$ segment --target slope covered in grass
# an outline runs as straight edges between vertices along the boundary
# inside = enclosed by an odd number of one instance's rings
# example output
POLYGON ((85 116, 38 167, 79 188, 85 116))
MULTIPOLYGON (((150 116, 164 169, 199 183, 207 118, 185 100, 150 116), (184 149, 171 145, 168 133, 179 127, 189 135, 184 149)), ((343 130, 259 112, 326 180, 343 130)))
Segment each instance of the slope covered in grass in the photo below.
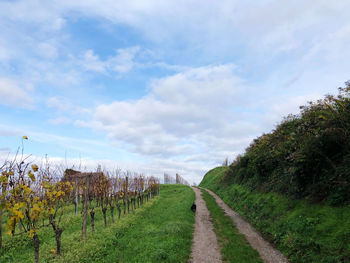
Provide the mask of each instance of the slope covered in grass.
POLYGON ((204 177, 200 185, 213 191, 218 195, 232 208, 239 213, 249 222, 255 226, 258 230, 293 262, 303 262, 307 263, 312 262, 350 262, 350 206, 346 205, 337 207, 333 207, 325 204, 311 204, 305 200, 301 199, 295 199, 276 193, 263 193, 256 190, 252 190, 245 186, 231 183, 230 185, 224 179, 228 167, 218 167, 208 172, 204 177))
MULTIPOLYGON (((194 200, 194 193, 189 187, 180 185, 161 185, 160 196, 152 199, 139 208, 112 224, 109 217, 108 227, 104 229, 101 209, 96 210, 95 233, 91 232, 90 220, 88 224, 88 233, 86 242, 81 240, 81 214, 74 215, 73 208, 65 214, 63 219, 62 250, 62 256, 57 256, 54 252, 56 245, 53 231, 49 228, 44 228, 39 232, 40 244, 40 262, 166 262, 180 262, 175 259, 185 262, 190 254, 194 216, 189 208, 194 200)), ((32 240, 25 235, 13 237, 4 235, 4 246, 1 251, 0 262, 33 262, 34 256, 32 240)))
POLYGON ((220 183, 224 175, 227 171, 230 168, 221 166, 219 167, 217 167, 207 172, 203 178, 200 184, 200 186, 205 187, 207 186, 220 185, 220 183))

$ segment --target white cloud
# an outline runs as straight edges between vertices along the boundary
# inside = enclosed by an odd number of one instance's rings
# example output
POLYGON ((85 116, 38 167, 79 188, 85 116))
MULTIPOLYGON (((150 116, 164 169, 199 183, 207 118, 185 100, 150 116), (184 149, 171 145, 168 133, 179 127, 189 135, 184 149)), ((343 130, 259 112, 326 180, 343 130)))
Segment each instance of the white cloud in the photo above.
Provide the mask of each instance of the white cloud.
POLYGON ((56 117, 58 118, 49 119, 48 122, 54 125, 69 124, 72 122, 69 118, 65 117, 56 117))
POLYGON ((50 25, 52 30, 61 30, 66 24, 66 20, 61 17, 57 17, 59 18, 54 19, 50 25))
POLYGON ((63 15, 73 10, 82 16, 99 17, 115 24, 127 25, 140 31, 147 38, 171 47, 172 42, 187 43, 186 48, 191 50, 199 48, 206 51, 221 53, 218 47, 225 48, 222 51, 224 55, 236 44, 240 43, 243 37, 245 44, 249 43, 251 48, 270 56, 280 52, 288 52, 299 48, 306 49, 317 41, 322 41, 328 34, 337 30, 341 25, 348 24, 350 20, 347 11, 350 6, 349 0, 339 0, 335 3, 323 0, 319 1, 307 0, 302 2, 296 1, 281 2, 277 0, 256 2, 246 1, 208 1, 204 4, 200 1, 148 1, 122 1, 106 0, 74 1, 60 0, 55 6, 58 14, 63 15), (269 50, 268 55, 265 50, 269 50))
POLYGON ((108 57, 106 60, 101 60, 97 54, 95 54, 93 50, 89 50, 84 53, 83 59, 80 63, 83 65, 86 70, 101 73, 114 72, 122 74, 122 73, 126 73, 132 70, 136 65, 134 61, 135 57, 141 49, 137 47, 132 47, 121 49, 116 49, 116 55, 108 57))
POLYGON ((81 115, 90 113, 91 111, 90 109, 79 106, 73 103, 69 98, 61 97, 51 97, 49 98, 48 98, 46 103, 48 107, 53 108, 54 108, 60 113, 62 113, 81 114, 81 115))
POLYGON ((11 79, 5 78, 0 78, 0 95, 1 99, 0 102, 1 104, 13 107, 20 108, 31 108, 33 105, 34 101, 32 97, 28 92, 28 91, 23 88, 19 87, 19 83, 11 79))
POLYGON ((32 0, 27 1, 4 1, 0 2, 0 13, 1 17, 6 18, 12 21, 16 21, 30 23, 42 23, 47 30, 51 30, 54 29, 59 30, 64 24, 64 19, 60 17, 62 11, 59 5, 55 5, 42 1, 32 0))
POLYGON ((0 61, 5 61, 9 59, 10 57, 9 50, 2 46, 1 47, 1 42, 0 45, 0 61))
MULTIPOLYGON (((200 1, 173 1, 165 0, 161 2, 157 1, 125 1, 105 0, 71 1, 64 0, 47 2, 46 1, 26 0, 27 1, 6 2, 0 4, 0 14, 4 17, 16 21, 23 21, 31 23, 40 23, 47 28, 59 30, 67 23, 65 17, 86 17, 101 18, 115 24, 127 25, 140 31, 145 37, 169 46, 175 41, 182 43, 192 44, 193 48, 209 49, 213 52, 221 52, 217 47, 225 47, 224 54, 235 44, 239 44, 243 38, 246 44, 250 43, 250 47, 265 53, 269 49, 269 56, 282 51, 288 51, 302 47, 308 49, 310 45, 323 39, 343 25, 349 24, 349 18, 347 14, 350 4, 348 0, 339 0, 335 3, 330 1, 319 1, 307 0, 302 2, 296 1, 281 2, 277 0, 256 2, 227 0, 218 2, 213 0, 208 1, 204 4, 200 1)), ((185 47, 191 49, 191 44, 185 47)))
POLYGON ((107 63, 110 70, 121 73, 125 73, 130 71, 135 65, 134 59, 137 54, 140 50, 140 48, 136 46, 137 47, 133 47, 122 49, 118 49, 116 52, 116 56, 109 58, 107 63))
MULTIPOLYGON (((116 101, 110 104, 104 104, 97 107, 94 116, 95 120, 90 126, 106 132, 114 140, 126 142, 133 151, 147 155, 175 157, 192 155, 202 151, 215 152, 223 143, 227 145, 225 151, 234 144, 236 148, 244 145, 234 142, 250 134, 256 134, 257 128, 250 123, 244 124, 235 109, 246 102, 242 92, 245 87, 242 80, 235 75, 235 68, 232 64, 194 68, 184 72, 152 81, 150 94, 141 99, 133 101, 116 101), (212 142, 207 142, 209 136, 212 142), (246 127, 242 130, 242 125, 246 127), (236 138, 231 137, 236 134, 236 138)), ((223 155, 219 152, 215 155, 223 155)))
POLYGON ((225 106, 230 103, 232 98, 238 95, 242 92, 242 80, 234 74, 235 66, 231 64, 224 64, 226 65, 208 66, 191 69, 166 78, 155 80, 151 84, 152 89, 155 96, 161 99, 171 103, 189 105, 193 104, 198 105, 203 105, 208 106, 213 105, 216 107, 221 105, 225 106))
POLYGON ((105 68, 106 66, 104 62, 100 61, 99 57, 95 54, 94 54, 93 50, 89 50, 85 52, 84 57, 83 65, 87 70, 94 71, 101 73, 105 72, 105 68))
POLYGON ((299 107, 307 104, 307 102, 311 101, 315 101, 322 98, 323 94, 316 93, 314 94, 309 94, 302 96, 298 96, 283 98, 278 98, 278 103, 274 102, 269 102, 271 103, 269 107, 273 110, 277 116, 278 114, 278 119, 282 114, 282 116, 286 116, 289 114, 296 114, 300 112, 300 111, 299 107))
POLYGON ((53 59, 57 58, 58 54, 58 51, 55 45, 51 43, 47 42, 41 42, 43 43, 39 43, 37 51, 38 55, 44 57, 44 58, 53 59))
POLYGON ((18 131, 16 131, 12 129, 4 128, 0 127, 0 136, 5 137, 10 137, 19 136, 22 134, 18 131))
POLYGON ((47 106, 55 111, 51 113, 51 117, 47 120, 49 124, 56 125, 63 125, 74 124, 72 125, 77 126, 84 127, 83 123, 86 121, 80 120, 76 120, 76 118, 85 118, 90 116, 92 111, 88 108, 80 106, 71 101, 71 99, 66 97, 60 97, 51 97, 47 99, 46 104, 47 106))

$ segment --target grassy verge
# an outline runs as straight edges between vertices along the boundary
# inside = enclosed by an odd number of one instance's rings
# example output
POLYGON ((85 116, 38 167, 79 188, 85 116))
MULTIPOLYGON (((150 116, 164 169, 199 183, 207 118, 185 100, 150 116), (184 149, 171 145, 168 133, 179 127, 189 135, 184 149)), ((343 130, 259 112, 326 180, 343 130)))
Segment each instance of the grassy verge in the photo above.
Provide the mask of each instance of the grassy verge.
MULTIPOLYGON (((64 216, 63 221, 64 231, 62 235, 62 256, 56 256, 51 250, 56 248, 53 231, 49 228, 42 229, 39 234, 40 242, 40 262, 161 262, 175 262, 174 258, 180 258, 184 263, 190 254, 194 217, 189 208, 194 199, 194 193, 189 187, 173 185, 161 186, 161 195, 152 199, 141 207, 129 214, 122 216, 120 220, 115 216, 116 223, 112 224, 108 213, 109 226, 104 229, 101 209, 96 210, 95 233, 91 232, 90 220, 88 224, 88 233, 86 241, 81 241, 81 214, 74 215, 73 208, 64 216)), ((1 251, 0 262, 33 262, 33 247, 31 239, 25 236, 10 237, 4 234, 4 246, 1 251)))
POLYGON ((258 252, 251 247, 243 235, 239 233, 237 229, 234 225, 231 218, 225 215, 223 209, 218 206, 215 200, 209 193, 202 189, 202 194, 205 201, 212 217, 216 234, 221 247, 221 252, 224 262, 230 262, 253 263, 257 262, 261 263, 264 261, 259 257, 258 252))
POLYGON ((161 190, 161 196, 159 202, 155 203, 152 208, 141 214, 137 219, 132 222, 132 227, 125 229, 120 229, 116 234, 116 238, 117 242, 113 252, 110 253, 105 262, 187 262, 190 255, 193 235, 194 215, 190 209, 190 207, 195 198, 195 194, 190 187, 181 185, 162 185, 161 190))
POLYGON ((326 263, 345 262, 350 262, 350 206, 334 207, 322 204, 311 204, 303 200, 293 200, 280 194, 272 193, 263 194, 256 191, 252 191, 245 187, 237 184, 225 185, 220 179, 226 168, 218 167, 207 173, 200 185, 213 191, 218 195, 231 207, 240 214, 257 229, 282 252, 288 257, 291 262, 305 263, 314 262, 326 263))

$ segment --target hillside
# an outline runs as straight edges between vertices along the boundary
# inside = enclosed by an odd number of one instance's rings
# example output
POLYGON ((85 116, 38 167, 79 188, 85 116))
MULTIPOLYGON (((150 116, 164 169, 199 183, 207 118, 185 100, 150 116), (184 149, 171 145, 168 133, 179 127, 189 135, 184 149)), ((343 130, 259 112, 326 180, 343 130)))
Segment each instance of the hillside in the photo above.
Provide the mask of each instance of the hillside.
POLYGON ((225 177, 231 168, 226 167, 217 167, 208 172, 204 177, 200 185, 213 191, 218 195, 232 208, 240 214, 258 230, 262 233, 265 238, 271 242, 282 252, 289 258, 290 262, 350 262, 350 205, 345 205, 338 207, 334 207, 324 204, 311 204, 304 199, 293 199, 285 195, 271 192, 269 193, 263 193, 257 190, 252 190, 245 186, 233 183, 227 184, 225 177))
POLYGON ((266 238, 272 242, 294 262, 350 262, 350 120, 350 82, 347 82, 345 88, 340 88, 337 96, 328 95, 324 98, 300 107, 300 114, 287 116, 272 132, 261 135, 252 142, 243 155, 239 155, 230 166, 214 168, 205 175, 200 185, 213 191, 218 195, 229 205, 254 225, 266 238))
POLYGON ((227 184, 241 184, 251 189, 257 189, 263 192, 278 192, 293 198, 305 198, 313 202, 322 202, 334 206, 338 205, 349 204, 350 198, 350 82, 346 82, 346 88, 339 88, 339 94, 335 96, 328 95, 324 98, 300 107, 300 114, 287 116, 272 132, 264 134, 254 140, 242 155, 237 157, 223 178, 227 184))

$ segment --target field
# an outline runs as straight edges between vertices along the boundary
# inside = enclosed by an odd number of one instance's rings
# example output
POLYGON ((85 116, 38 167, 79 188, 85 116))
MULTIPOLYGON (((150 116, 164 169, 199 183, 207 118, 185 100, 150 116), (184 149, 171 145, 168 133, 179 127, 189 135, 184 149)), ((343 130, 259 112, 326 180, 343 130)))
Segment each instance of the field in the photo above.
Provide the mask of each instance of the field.
MULTIPOLYGON (((117 216, 114 225, 110 220, 109 209, 107 213, 108 225, 105 229, 101 209, 96 209, 95 233, 91 231, 90 221, 88 221, 88 228, 86 241, 82 241, 81 232, 81 214, 74 215, 74 206, 69 206, 69 210, 64 214, 62 224, 63 231, 62 238, 62 252, 60 256, 55 254, 56 243, 52 230, 48 228, 42 228, 39 233, 40 245, 40 262, 184 262, 189 258, 192 240, 194 216, 189 208, 194 200, 194 193, 188 186, 178 185, 160 185, 160 195, 151 199, 142 206, 123 216, 119 221, 117 216)), ((33 241, 26 234, 13 237, 5 234, 1 253, 0 262, 33 262, 33 241)))

